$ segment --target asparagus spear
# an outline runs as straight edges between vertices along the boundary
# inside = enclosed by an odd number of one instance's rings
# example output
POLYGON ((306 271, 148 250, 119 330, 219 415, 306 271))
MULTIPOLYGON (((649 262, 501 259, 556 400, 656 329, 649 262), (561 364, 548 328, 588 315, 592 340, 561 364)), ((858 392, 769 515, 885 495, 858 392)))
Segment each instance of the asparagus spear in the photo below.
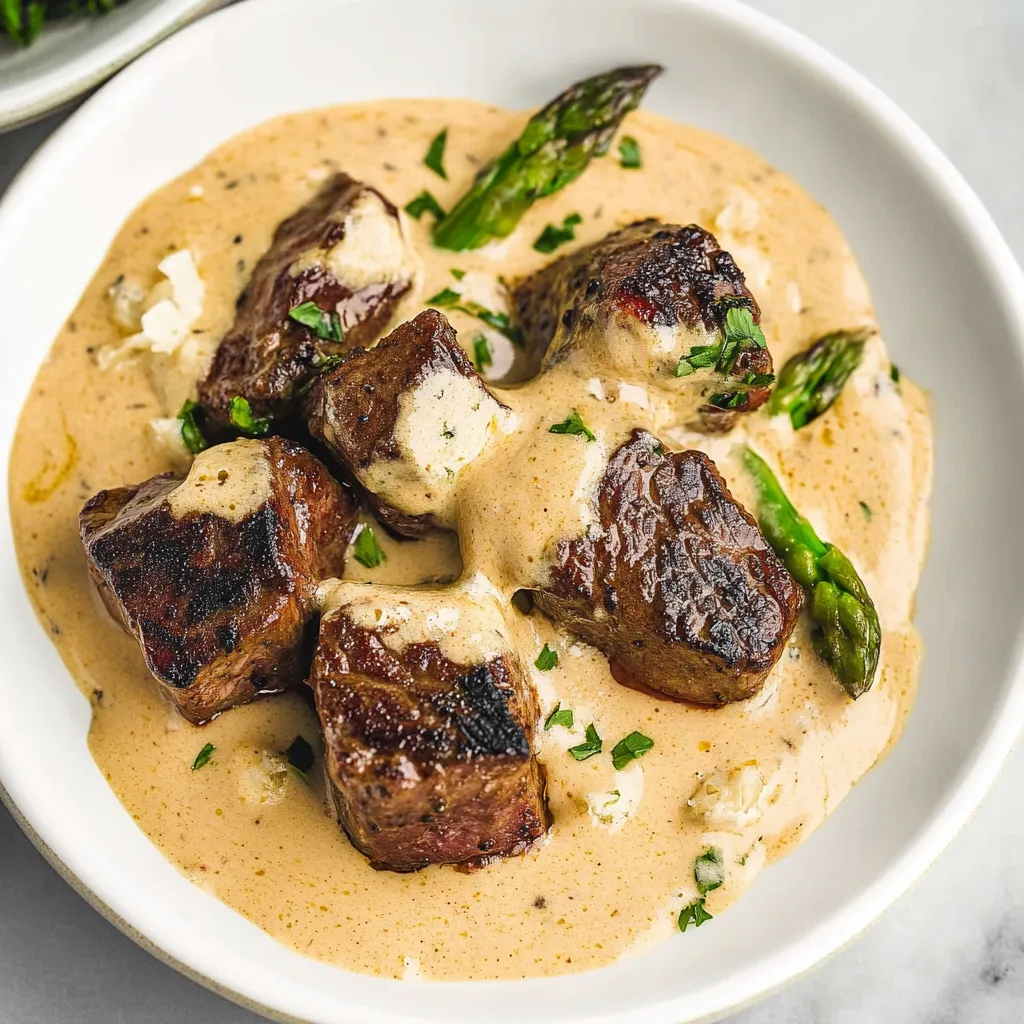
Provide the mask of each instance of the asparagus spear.
POLYGON ((534 201, 560 190, 581 174, 593 157, 605 154, 623 117, 638 105, 650 81, 663 70, 659 64, 622 68, 581 81, 567 89, 531 118, 521 135, 494 161, 479 171, 470 190, 462 197, 445 219, 434 225, 433 244, 456 251, 478 248, 493 239, 507 237, 534 201))
POLYGON ((80 14, 98 14, 108 12, 126 0, 0 0, 0 32, 8 35, 16 45, 26 46, 33 42, 41 30, 45 20, 80 14))
POLYGON ((816 626, 812 638, 816 651, 854 700, 867 691, 874 681, 880 650, 880 625, 874 605, 861 579, 846 556, 833 545, 821 541, 808 521, 798 513, 786 496, 769 466, 748 447, 743 452, 744 465, 755 481, 758 501, 757 517, 759 526, 767 541, 808 595, 810 615, 816 626))
POLYGON ((865 342, 870 333, 866 328, 855 331, 840 330, 827 334, 818 340, 807 350, 792 357, 785 365, 779 375, 769 406, 769 414, 788 413, 794 429, 799 429, 824 413, 838 397, 849 377, 860 361, 865 342))

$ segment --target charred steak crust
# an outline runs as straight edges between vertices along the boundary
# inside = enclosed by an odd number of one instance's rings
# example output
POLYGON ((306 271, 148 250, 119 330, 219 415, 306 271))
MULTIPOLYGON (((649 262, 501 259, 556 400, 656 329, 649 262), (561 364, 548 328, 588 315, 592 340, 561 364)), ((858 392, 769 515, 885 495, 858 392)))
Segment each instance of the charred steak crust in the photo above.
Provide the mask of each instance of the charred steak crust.
POLYGON ((175 517, 166 498, 182 482, 165 473, 138 486, 102 491, 85 504, 80 515, 80 531, 91 574, 108 609, 139 642, 147 665, 186 719, 201 724, 230 707, 302 682, 308 665, 314 586, 324 575, 341 571, 355 509, 349 497, 331 478, 324 466, 293 442, 272 438, 254 443, 267 454, 272 481, 269 501, 238 522, 206 512, 175 517))
POLYGON ((412 643, 399 654, 385 645, 379 631, 358 627, 342 611, 323 617, 311 681, 324 731, 327 765, 340 822, 353 843, 377 868, 411 872, 430 864, 479 865, 495 858, 521 853, 545 833, 548 823, 542 770, 531 751, 538 710, 535 696, 515 656, 504 653, 476 666, 452 663, 434 643, 412 643))
MULTIPOLYGON (((556 260, 513 286, 512 300, 534 373, 544 364, 564 357, 575 345, 584 343, 589 328, 607 320, 612 312, 623 312, 649 326, 682 327, 720 335, 728 305, 744 305, 750 309, 756 324, 761 320, 759 308, 732 256, 721 248, 713 235, 696 225, 679 226, 646 219, 609 234, 598 242, 556 260)), ((766 348, 742 352, 735 365, 736 373, 772 373, 772 359, 766 348)), ((714 410, 709 427, 726 430, 735 419, 737 410, 714 410)), ((768 389, 751 393, 741 412, 750 411, 768 399, 768 389)))
MULTIPOLYGON (((316 380, 304 404, 310 433, 328 447, 349 478, 358 484, 361 473, 373 463, 399 460, 404 457, 394 437, 399 410, 399 398, 430 377, 440 373, 456 373, 475 383, 481 394, 494 400, 500 408, 507 408, 491 394, 458 343, 456 333, 442 313, 430 308, 398 327, 372 349, 351 352, 338 367, 316 380)), ((375 494, 364 491, 377 517, 399 535, 414 537, 424 534, 434 523, 430 514, 410 515, 388 504, 375 494)))
POLYGON ((540 610, 607 654, 619 677, 698 704, 716 705, 747 698, 755 694, 779 657, 803 604, 800 588, 765 541, 751 516, 735 501, 713 463, 699 451, 666 452, 652 434, 637 430, 612 456, 599 489, 601 535, 558 541, 549 586, 534 595, 540 610))
POLYGON ((235 323, 220 343, 208 374, 199 386, 199 400, 211 425, 227 427, 229 403, 237 394, 247 398, 255 416, 284 417, 294 408, 296 388, 309 378, 317 361, 327 356, 372 344, 386 328, 400 299, 411 289, 412 280, 380 281, 354 288, 339 280, 322 258, 346 237, 345 213, 366 196, 376 197, 393 220, 399 224, 399 212, 382 194, 342 173, 331 178, 311 201, 277 227, 271 246, 255 266, 251 279, 240 298, 235 323), (324 310, 338 312, 343 335, 341 343, 319 339, 311 330, 288 317, 291 309, 310 300, 324 310), (321 259, 308 260, 313 253, 321 259))

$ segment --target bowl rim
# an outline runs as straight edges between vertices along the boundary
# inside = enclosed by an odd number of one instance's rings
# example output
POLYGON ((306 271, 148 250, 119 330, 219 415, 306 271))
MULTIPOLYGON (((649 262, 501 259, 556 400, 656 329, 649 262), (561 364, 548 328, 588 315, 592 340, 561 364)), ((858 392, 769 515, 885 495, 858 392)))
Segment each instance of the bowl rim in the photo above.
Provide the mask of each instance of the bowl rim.
POLYGON ((0 132, 31 122, 62 106, 92 87, 102 82, 146 50, 222 0, 161 0, 148 10, 125 19, 125 24, 108 39, 87 47, 80 53, 52 69, 0 88, 0 132))
MULTIPOLYGON (((868 928, 929 869, 973 814, 999 774, 1024 724, 1024 621, 1018 627, 1004 683, 991 716, 959 774, 935 806, 926 823, 885 871, 821 924, 763 963, 758 980, 734 991, 727 1004, 699 1018, 686 1018, 696 1023, 720 1020, 767 996, 828 959, 868 928)), ((654 0, 665 8, 690 8, 726 24, 727 30, 742 33, 773 49, 802 74, 832 86, 845 97, 860 116, 906 159, 916 175, 932 187, 952 221, 969 243, 982 270, 1007 309, 1024 307, 1024 272, 981 201, 946 155, 894 101, 827 49, 770 16, 737 0, 654 0)), ((236 30, 258 10, 275 6, 285 9, 290 0, 251 0, 222 9, 159 45, 87 101, 43 145, 19 172, 0 202, 0 238, 17 221, 20 199, 47 185, 47 164, 64 149, 78 145, 93 123, 105 118, 121 89, 130 88, 135 76, 186 55, 194 33, 236 30)), ((300 1021, 286 1012, 261 1003, 239 989, 227 987, 190 959, 188 949, 172 950, 159 947, 143 933, 142 914, 120 914, 107 903, 115 896, 87 883, 88 865, 74 865, 74 856, 60 856, 34 829, 0 780, 0 798, 47 861, 103 916, 154 956, 214 992, 276 1021, 300 1021)), ((685 1016, 684 997, 672 997, 645 1007, 645 1019, 655 1024, 669 1024, 685 1016)), ((621 1024, 626 1018, 615 1012, 576 1019, 577 1024, 621 1024)), ((415 1011, 400 1018, 369 1011, 358 1019, 413 1024, 415 1011)), ((341 6, 363 0, 333 0, 341 6)))

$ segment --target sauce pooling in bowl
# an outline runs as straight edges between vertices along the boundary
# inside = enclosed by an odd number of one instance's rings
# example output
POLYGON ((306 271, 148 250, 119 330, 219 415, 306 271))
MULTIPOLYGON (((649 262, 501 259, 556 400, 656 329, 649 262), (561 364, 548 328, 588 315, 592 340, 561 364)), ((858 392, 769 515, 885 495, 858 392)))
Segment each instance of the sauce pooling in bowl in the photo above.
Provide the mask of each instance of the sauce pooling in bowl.
MULTIPOLYGON (((601 654, 561 633, 539 614, 509 613, 513 637, 540 697, 539 755, 546 772, 553 827, 542 846, 468 874, 437 866, 407 875, 374 871, 339 831, 326 799, 317 718, 301 694, 291 694, 232 710, 201 729, 187 725, 161 697, 134 642, 112 623, 91 594, 77 529, 78 509, 98 489, 138 481, 174 466, 159 438, 160 421, 174 416, 235 315, 235 301, 280 221, 305 204, 334 170, 344 170, 403 206, 426 188, 449 209, 477 169, 520 131, 526 116, 467 101, 389 101, 295 115, 263 125, 233 140, 145 202, 129 219, 43 365, 22 413, 11 468, 12 516, 26 585, 69 670, 94 707, 90 743, 95 759, 129 813, 180 871, 299 952, 350 969, 392 977, 513 978, 592 969, 673 935, 679 910, 695 896, 693 861, 711 846, 721 850, 725 883, 706 896, 707 911, 716 915, 744 892, 761 868, 810 833, 897 738, 914 697, 921 651, 910 617, 927 538, 932 435, 924 397, 905 375, 896 387, 883 343, 877 335, 830 413, 795 433, 786 421, 753 412, 729 435, 711 436, 664 424, 658 432, 674 448, 699 448, 714 460, 737 500, 751 508, 754 496, 735 449, 748 439, 774 463, 794 504, 854 561, 875 601, 883 629, 882 662, 874 689, 852 703, 814 653, 802 619, 763 690, 752 700, 707 711, 617 684, 601 654), (202 300, 176 356, 153 354, 101 368, 100 356, 125 337, 111 314, 160 282, 156 264, 182 249, 191 252, 202 284, 202 300), (654 740, 653 749, 617 773, 607 752, 634 730, 654 740), (312 744, 317 763, 304 780, 283 755, 300 735, 312 744), (604 742, 604 755, 578 761, 569 754, 592 723, 604 742), (423 163, 430 141, 448 128, 444 181, 423 163), (556 706, 573 711, 573 724, 542 725, 556 706), (559 655, 554 668, 533 667, 545 645, 559 655), (207 743, 214 748, 201 768, 192 766, 207 743)), ((610 154, 558 194, 534 205, 510 238, 480 250, 455 254, 429 245, 430 215, 408 223, 423 270, 408 316, 447 287, 494 311, 507 302, 499 279, 531 273, 554 257, 533 248, 545 228, 579 214, 571 249, 644 216, 706 226, 745 271, 776 366, 829 330, 874 324, 869 294, 847 245, 826 212, 792 182, 739 145, 640 111, 625 122, 643 154, 640 169, 626 169, 610 154)), ((500 570, 555 529, 544 509, 564 506, 587 469, 588 445, 576 444, 511 475, 472 466, 476 513, 462 525, 463 551, 450 533, 400 543, 375 530, 387 560, 371 569, 350 558, 346 574, 380 583, 414 583, 485 574, 503 593, 513 586, 500 570)), ((470 356, 482 336, 491 362, 477 362, 520 426, 559 422, 570 412, 558 373, 523 390, 499 387, 516 354, 501 334, 459 310, 445 309, 470 356)), ((648 422, 651 397, 611 368, 593 380, 584 414, 588 427, 614 434, 648 422)))

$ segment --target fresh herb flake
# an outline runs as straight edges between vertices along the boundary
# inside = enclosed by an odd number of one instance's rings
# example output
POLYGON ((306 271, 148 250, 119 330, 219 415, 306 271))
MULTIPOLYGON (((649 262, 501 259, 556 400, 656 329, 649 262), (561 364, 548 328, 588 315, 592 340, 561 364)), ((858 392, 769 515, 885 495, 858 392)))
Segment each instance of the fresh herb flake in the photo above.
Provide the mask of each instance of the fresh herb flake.
POLYGON ((568 749, 569 753, 578 761, 583 761, 602 752, 602 739, 598 734, 593 723, 586 727, 584 742, 568 749))
POLYGON ((450 272, 452 276, 455 280, 460 281, 465 277, 466 271, 456 268, 451 268, 450 272))
POLYGON ((705 922, 713 919, 712 915, 705 910, 703 896, 683 907, 678 918, 678 927, 680 932, 685 932, 691 923, 694 927, 699 927, 705 922))
POLYGON ((612 751, 613 766, 616 771, 620 771, 633 761, 638 759, 653 747, 653 740, 638 731, 634 731, 616 744, 612 751))
POLYGON ((404 207, 405 212, 418 221, 424 213, 430 213, 438 221, 443 220, 447 214, 436 199, 428 190, 424 190, 404 207))
POLYGON ((584 436, 588 443, 595 441, 597 437, 585 424, 575 408, 569 417, 562 422, 551 425, 548 429, 549 433, 557 434, 580 435, 584 436))
POLYGON ((867 521, 870 522, 873 514, 872 510, 868 504, 862 500, 859 501, 859 505, 867 521))
POLYGON ((386 555, 379 545, 372 528, 364 525, 357 535, 353 544, 353 555, 358 562, 367 568, 376 568, 386 560, 386 555))
POLYGON ((424 160, 426 166, 443 179, 447 180, 447 175, 443 165, 443 161, 448 131, 445 127, 431 142, 424 160))
POLYGON ((181 424, 180 429, 183 442, 190 452, 197 454, 208 448, 209 444, 198 424, 196 414, 197 410, 201 411, 199 404, 189 398, 184 403, 177 417, 181 424))
POLYGON ((522 348, 524 343, 521 330, 512 324, 509 315, 503 312, 494 312, 473 301, 453 307, 463 312, 478 319, 500 333, 517 347, 522 348))
POLYGON ((724 861, 721 849, 717 847, 709 847, 694 861, 694 876, 698 890, 702 897, 720 887, 725 881, 724 861))
POLYGON ((544 730, 547 731, 556 726, 561 726, 571 730, 574 724, 574 717, 573 710, 569 708, 562 709, 559 701, 556 705, 545 721, 544 730))
POLYGON ((559 661, 559 657, 557 651, 552 649, 546 642, 535 661, 535 665, 538 670, 545 671, 549 671, 558 665, 559 661))
POLYGON ((455 306, 461 298, 460 293, 449 287, 446 287, 428 299, 426 305, 431 306, 449 307, 455 306))
POLYGON ((481 333, 477 333, 474 338, 473 343, 473 359, 474 365, 478 373, 482 373, 486 367, 492 365, 492 356, 489 342, 485 335, 481 333))
POLYGON ((579 213, 573 213, 565 217, 561 228, 552 224, 548 224, 533 244, 533 248, 537 251, 545 254, 549 254, 562 245, 575 239, 575 227, 583 221, 579 213))
POLYGON ((215 749, 214 745, 208 742, 202 748, 197 755, 192 765, 192 771, 198 770, 205 766, 210 761, 215 749))
MULTIPOLYGON (((731 374, 737 356, 743 350, 751 347, 766 348, 766 340, 761 329, 754 321, 750 308, 745 305, 732 305, 727 308, 724 320, 722 340, 712 345, 694 346, 687 355, 680 358, 674 372, 676 377, 688 376, 698 369, 713 367, 719 374, 731 374)), ((749 374, 737 382, 746 389, 770 386, 774 381, 774 376, 765 374, 749 374)), ((723 407, 735 408, 746 404, 746 399, 735 399, 736 392, 712 396, 721 400, 713 403, 723 407), (736 404, 726 405, 733 398, 736 404)))
POLYGON ((251 436, 264 436, 270 428, 270 418, 254 417, 248 400, 240 395, 235 395, 231 400, 229 407, 229 420, 232 425, 244 434, 251 436))
POLYGON ((618 150, 620 158, 620 166, 625 169, 638 169, 642 167, 641 154, 639 144, 635 138, 627 135, 622 137, 619 143, 618 150))
POLYGON ((899 385, 901 378, 901 372, 896 364, 890 364, 890 377, 894 384, 899 385))
POLYGON ((343 338, 339 313, 335 311, 329 312, 322 309, 316 302, 308 301, 291 308, 288 314, 290 318, 311 330, 319 339, 334 342, 341 342, 343 338))

